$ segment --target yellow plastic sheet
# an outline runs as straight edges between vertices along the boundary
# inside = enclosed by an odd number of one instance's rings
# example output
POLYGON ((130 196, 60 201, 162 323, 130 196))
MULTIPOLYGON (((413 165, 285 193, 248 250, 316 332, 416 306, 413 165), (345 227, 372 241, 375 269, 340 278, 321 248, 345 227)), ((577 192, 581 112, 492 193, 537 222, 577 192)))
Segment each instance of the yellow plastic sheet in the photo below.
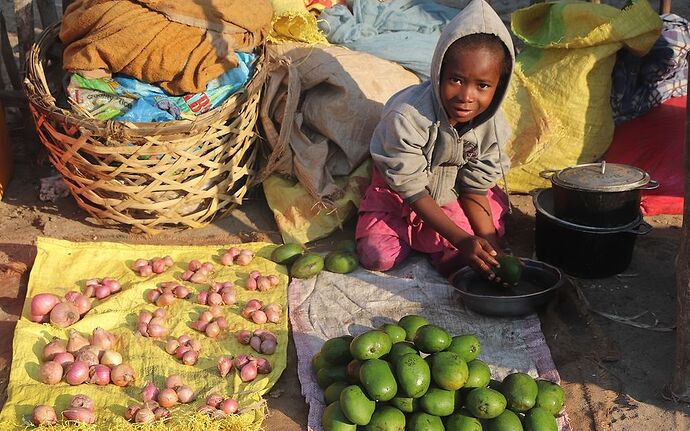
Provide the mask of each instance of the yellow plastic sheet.
MULTIPOLYGON (((275 245, 268 243, 246 243, 238 247, 255 251, 257 255, 249 266, 222 266, 218 259, 229 246, 168 246, 136 245, 102 242, 79 243, 40 237, 37 244, 37 256, 31 272, 24 308, 14 334, 13 353, 7 401, 0 415, 0 430, 22 429, 35 404, 53 405, 59 415, 74 394, 85 394, 95 401, 98 418, 96 425, 75 427, 63 425, 49 429, 120 430, 136 429, 157 430, 177 429, 192 430, 259 430, 266 409, 261 397, 272 387, 286 367, 288 336, 287 289, 288 275, 285 267, 271 262, 268 258, 275 245), (187 326, 207 307, 190 300, 177 299, 168 309, 167 326, 174 337, 186 333, 202 342, 199 362, 194 366, 186 366, 164 351, 164 341, 133 335, 140 310, 155 310, 156 306, 145 302, 145 292, 164 281, 177 280, 191 259, 213 262, 215 270, 208 281, 231 281, 236 284, 237 305, 224 307, 230 328, 214 341, 187 326), (89 336, 96 327, 102 327, 118 337, 117 349, 137 373, 135 385, 123 388, 114 385, 100 386, 86 384, 71 386, 64 382, 54 385, 43 385, 38 379, 41 350, 54 337, 66 339, 70 328, 89 336), (37 293, 49 292, 61 295, 70 290, 82 291, 87 278, 114 277, 124 286, 122 291, 103 300, 94 300, 92 309, 77 323, 66 329, 31 322, 28 318, 30 310, 30 298, 37 293), (178 405, 171 409, 173 417, 169 422, 136 427, 125 420, 123 414, 128 404, 141 403, 140 391, 148 380, 162 388, 166 375, 178 374, 194 389, 197 400, 187 405, 178 405), (220 355, 257 354, 250 347, 239 344, 233 334, 240 329, 254 330, 261 327, 271 330, 278 338, 277 351, 272 355, 264 355, 273 366, 273 371, 249 383, 242 383, 235 370, 225 378, 221 378, 215 365, 220 355), (238 399, 243 413, 217 422, 193 413, 211 392, 238 399), (241 308, 252 297, 267 303, 279 303, 284 308, 280 323, 257 325, 240 316, 241 308), (129 268, 135 259, 169 255, 175 260, 175 265, 162 274, 142 278, 129 268), (251 270, 259 270, 263 275, 276 274, 280 279, 280 285, 266 292, 248 291, 242 287, 251 270)), ((207 289, 208 285, 181 282, 194 293, 207 289)))
POLYGON ((325 37, 320 32, 317 25, 316 18, 307 10, 304 0, 271 0, 271 2, 274 12, 271 32, 268 39, 271 42, 280 43, 290 41, 296 41, 308 43, 328 43, 325 37))
POLYGON ((547 170, 559 170, 576 164, 593 162, 602 156, 611 143, 614 125, 610 102, 612 70, 616 60, 616 51, 625 48, 642 55, 651 48, 660 34, 661 20, 646 0, 640 0, 622 10, 607 5, 584 2, 560 2, 540 4, 516 11, 511 17, 512 31, 528 45, 517 57, 512 86, 503 105, 503 110, 513 127, 514 139, 507 148, 513 165, 506 178, 512 192, 528 192, 535 188, 550 186, 549 180, 541 177, 540 172, 547 170))
POLYGON ((337 229, 341 228, 346 221, 356 214, 362 197, 370 182, 371 174, 371 159, 367 159, 349 175, 336 178, 336 185, 343 190, 343 196, 328 205, 315 199, 297 180, 274 174, 268 177, 263 183, 264 192, 284 242, 305 244, 328 236, 337 229))

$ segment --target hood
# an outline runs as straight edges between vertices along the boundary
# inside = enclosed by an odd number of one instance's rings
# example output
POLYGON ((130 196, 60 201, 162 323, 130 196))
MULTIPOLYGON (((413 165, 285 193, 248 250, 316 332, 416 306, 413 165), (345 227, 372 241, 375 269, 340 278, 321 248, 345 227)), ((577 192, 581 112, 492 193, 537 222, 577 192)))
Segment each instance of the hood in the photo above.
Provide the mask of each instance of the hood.
MULTIPOLYGON (((442 61, 449 46, 458 39, 471 34, 480 33, 487 33, 497 35, 510 51, 511 73, 513 68, 515 59, 514 49, 510 33, 500 18, 485 0, 473 0, 447 24, 442 33, 437 44, 432 59, 430 74, 430 80, 437 112, 443 112, 442 118, 447 118, 441 103, 440 92, 440 76, 442 61)), ((480 117, 475 125, 485 121, 493 116, 503 100, 510 80, 510 76, 496 91, 492 104, 480 117)))

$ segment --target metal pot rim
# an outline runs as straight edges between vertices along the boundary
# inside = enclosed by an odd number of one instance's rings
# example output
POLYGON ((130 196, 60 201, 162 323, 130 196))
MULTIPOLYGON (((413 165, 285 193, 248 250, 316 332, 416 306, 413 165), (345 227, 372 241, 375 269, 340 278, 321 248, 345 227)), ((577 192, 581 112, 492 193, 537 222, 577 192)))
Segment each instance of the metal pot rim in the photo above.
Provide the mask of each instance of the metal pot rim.
POLYGON ((556 224, 578 231, 593 233, 607 234, 625 232, 630 232, 644 223, 642 213, 638 214, 634 221, 624 225, 609 227, 604 227, 590 226, 578 224, 562 219, 554 215, 554 211, 552 207, 550 210, 539 200, 543 196, 549 196, 554 191, 551 189, 540 189, 533 193, 533 204, 538 213, 544 216, 556 224))
POLYGON ((569 190, 587 192, 618 192, 635 191, 646 185, 650 182, 650 175, 645 171, 634 166, 614 163, 599 162, 595 163, 582 164, 569 167, 554 172, 551 178, 551 183, 569 190), (617 169, 626 169, 633 173, 637 174, 638 179, 631 179, 627 182, 621 182, 608 185, 604 184, 588 187, 582 184, 573 183, 562 178, 567 174, 579 171, 590 170, 595 167, 597 171, 612 166, 617 169))

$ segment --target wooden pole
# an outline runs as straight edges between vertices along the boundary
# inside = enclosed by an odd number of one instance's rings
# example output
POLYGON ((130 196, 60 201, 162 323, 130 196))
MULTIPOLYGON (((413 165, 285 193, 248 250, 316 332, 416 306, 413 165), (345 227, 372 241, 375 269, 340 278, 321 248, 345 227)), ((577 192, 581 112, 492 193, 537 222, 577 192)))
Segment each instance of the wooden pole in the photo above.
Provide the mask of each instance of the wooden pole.
MULTIPOLYGON (((676 289, 677 293, 676 310, 676 348, 675 371, 671 389, 672 395, 680 401, 690 402, 690 104, 686 104, 686 125, 684 167, 685 182, 683 218, 680 247, 676 263, 676 289)), ((690 53, 686 58, 690 62, 690 53)))

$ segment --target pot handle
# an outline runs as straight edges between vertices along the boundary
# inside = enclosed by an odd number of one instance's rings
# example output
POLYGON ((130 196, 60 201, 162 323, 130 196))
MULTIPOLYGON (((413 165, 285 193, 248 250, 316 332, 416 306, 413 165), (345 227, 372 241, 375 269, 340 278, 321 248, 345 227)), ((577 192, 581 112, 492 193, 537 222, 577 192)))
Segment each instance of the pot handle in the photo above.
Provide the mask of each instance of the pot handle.
POLYGON ((551 180, 550 179, 558 172, 558 170, 549 169, 545 170, 542 170, 539 174, 542 178, 551 180))
POLYGON ((650 180, 647 184, 638 188, 638 190, 653 190, 658 188, 659 187, 659 183, 655 180, 650 180))
POLYGON ((632 233, 638 235, 645 235, 649 233, 652 229, 652 226, 643 220, 640 224, 626 231, 627 232, 632 233))

